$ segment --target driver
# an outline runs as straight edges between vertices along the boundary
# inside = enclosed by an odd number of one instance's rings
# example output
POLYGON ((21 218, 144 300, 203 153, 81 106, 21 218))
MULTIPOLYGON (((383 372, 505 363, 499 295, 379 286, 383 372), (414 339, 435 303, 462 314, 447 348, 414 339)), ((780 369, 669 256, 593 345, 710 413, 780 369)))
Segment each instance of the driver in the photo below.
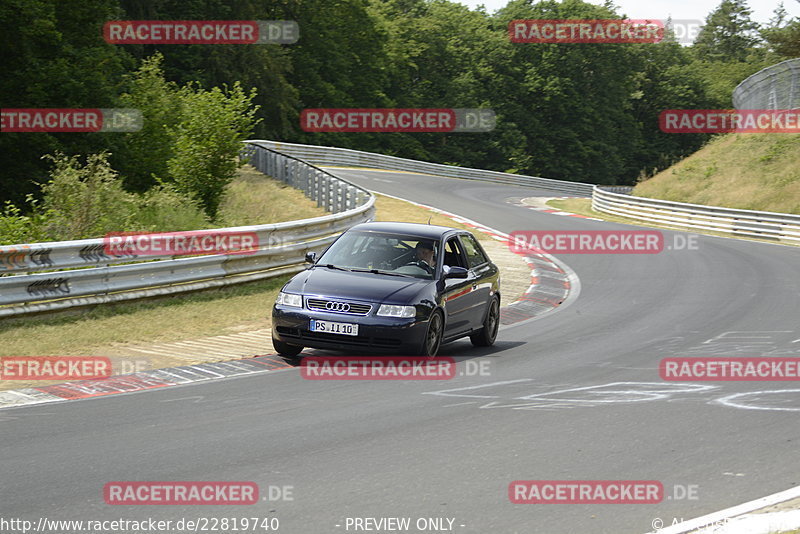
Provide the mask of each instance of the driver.
POLYGON ((434 247, 432 242, 428 241, 419 241, 415 248, 416 261, 415 263, 432 275, 435 270, 434 247))

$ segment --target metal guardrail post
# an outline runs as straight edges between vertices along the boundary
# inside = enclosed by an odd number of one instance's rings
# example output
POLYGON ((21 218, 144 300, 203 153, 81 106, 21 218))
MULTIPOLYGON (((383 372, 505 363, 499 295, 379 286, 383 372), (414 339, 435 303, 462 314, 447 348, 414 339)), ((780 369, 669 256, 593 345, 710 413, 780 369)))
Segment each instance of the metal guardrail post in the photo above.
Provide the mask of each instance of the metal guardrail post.
POLYGON ((317 203, 317 207, 321 207, 321 193, 322 173, 319 171, 315 171, 313 178, 313 190, 312 199, 317 203))
POLYGON ((342 191, 341 182, 336 181, 334 185, 334 208, 332 211, 336 213, 343 211, 342 208, 343 204, 342 199, 342 191))
POLYGON ((308 197, 308 190, 309 176, 311 171, 309 167, 303 165, 302 170, 302 177, 300 183, 300 188, 308 197))
POLYGON ((333 199, 334 185, 333 181, 329 179, 326 179, 326 196, 325 198, 326 202, 325 206, 327 211, 334 211, 333 199))

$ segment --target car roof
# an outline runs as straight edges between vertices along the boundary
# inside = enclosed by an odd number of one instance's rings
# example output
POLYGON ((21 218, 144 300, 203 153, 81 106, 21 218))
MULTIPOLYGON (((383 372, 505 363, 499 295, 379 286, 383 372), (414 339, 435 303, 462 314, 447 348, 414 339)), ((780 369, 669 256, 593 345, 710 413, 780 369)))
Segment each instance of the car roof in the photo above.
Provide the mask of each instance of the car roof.
POLYGON ((352 231, 369 231, 391 233, 396 233, 411 236, 432 239, 439 239, 446 234, 453 232, 465 232, 456 228, 434 225, 416 223, 396 222, 370 222, 356 225, 349 230, 352 231))

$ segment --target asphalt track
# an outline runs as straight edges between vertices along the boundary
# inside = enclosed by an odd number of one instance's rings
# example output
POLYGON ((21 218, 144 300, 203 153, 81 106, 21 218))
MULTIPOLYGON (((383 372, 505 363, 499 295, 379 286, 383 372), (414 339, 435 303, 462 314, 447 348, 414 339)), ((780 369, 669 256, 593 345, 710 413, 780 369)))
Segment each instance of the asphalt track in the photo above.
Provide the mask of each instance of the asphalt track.
MULTIPOLYGON (((411 517, 413 533, 416 518, 451 518, 457 533, 645 533, 657 517, 667 525, 800 485, 800 390, 795 382, 737 382, 675 383, 660 381, 657 362, 667 356, 800 356, 800 249, 700 235, 696 250, 673 250, 654 255, 560 255, 581 279, 581 293, 571 305, 547 316, 501 330, 497 346, 481 351, 462 341, 443 348, 442 354, 473 362, 488 361, 489 376, 461 376, 449 381, 306 381, 294 370, 131 394, 0 411, 0 517, 66 519, 242 517, 278 517, 281 532, 292 534, 357 532, 345 526, 347 517, 411 517), (107 506, 101 488, 108 481, 255 481, 265 494, 268 485, 292 486, 292 500, 266 501, 250 506, 107 506), (510 504, 507 493, 509 482, 521 480, 658 480, 669 497, 657 505, 510 504), (694 498, 680 499, 685 488, 694 498)), ((622 225, 544 214, 509 204, 506 200, 550 192, 434 177, 358 170, 340 173, 370 188, 458 213, 501 231, 631 229, 622 225)))

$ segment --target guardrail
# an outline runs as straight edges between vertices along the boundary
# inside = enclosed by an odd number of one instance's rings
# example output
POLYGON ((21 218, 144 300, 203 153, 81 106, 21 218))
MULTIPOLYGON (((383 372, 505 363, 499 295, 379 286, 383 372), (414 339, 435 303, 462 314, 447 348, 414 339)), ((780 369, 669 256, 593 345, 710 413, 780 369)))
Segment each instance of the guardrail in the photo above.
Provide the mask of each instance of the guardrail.
POLYGON ((422 173, 448 177, 537 188, 575 196, 588 197, 592 196, 593 184, 574 182, 461 167, 424 162, 380 154, 340 148, 298 144, 259 140, 250 143, 282 152, 319 165, 342 166, 352 166, 422 173))
POLYGON ((274 224, 220 229, 213 232, 255 232, 260 247, 254 253, 218 255, 172 259, 158 259, 171 256, 108 255, 103 238, 73 241, 4 246, 0 247, 0 274, 11 274, 0 278, 0 317, 55 310, 91 304, 96 304, 190 291, 273 277, 302 270, 305 252, 323 250, 344 230, 356 224, 371 220, 374 215, 374 196, 364 189, 305 162, 262 146, 250 145, 244 154, 257 169, 301 190, 319 205, 334 213, 320 217, 274 224))
POLYGON ((534 187, 579 196, 591 197, 593 207, 598 211, 676 228, 713 231, 746 237, 768 239, 791 243, 800 243, 800 216, 776 213, 739 210, 635 197, 628 195, 633 188, 629 186, 600 186, 458 167, 422 162, 378 154, 347 149, 267 141, 251 141, 254 143, 308 160, 320 165, 340 165, 417 172, 467 179, 534 187))
POLYGON ((596 186, 592 196, 592 208, 601 212, 682 229, 713 231, 736 236, 773 240, 793 244, 800 244, 800 215, 734 209, 676 202, 632 196, 607 190, 601 186, 596 186))

